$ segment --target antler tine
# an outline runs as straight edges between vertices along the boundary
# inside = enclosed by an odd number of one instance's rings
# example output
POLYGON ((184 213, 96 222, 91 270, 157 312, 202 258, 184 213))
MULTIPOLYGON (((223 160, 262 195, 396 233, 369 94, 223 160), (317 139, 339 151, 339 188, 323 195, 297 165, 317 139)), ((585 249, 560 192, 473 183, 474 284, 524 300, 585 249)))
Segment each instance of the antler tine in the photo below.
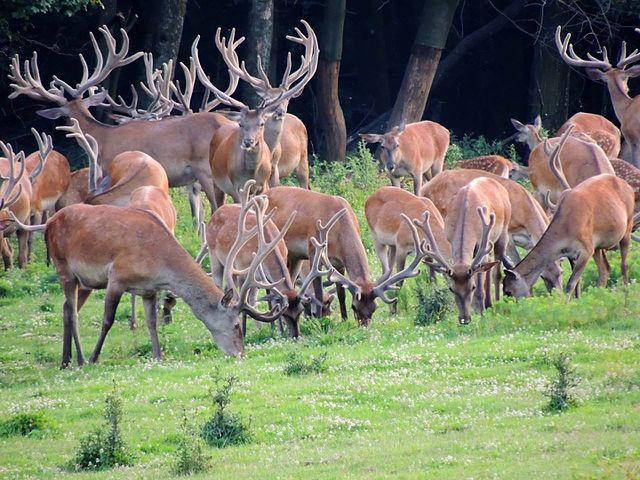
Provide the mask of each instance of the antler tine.
POLYGON ((410 229, 414 243, 415 255, 410 265, 393 275, 382 278, 373 289, 374 294, 386 303, 390 304, 394 303, 398 300, 390 298, 386 295, 386 291, 395 287, 393 285, 407 278, 416 277, 419 273, 418 269, 423 258, 430 255, 430 251, 428 250, 426 241, 420 239, 415 225, 428 224, 429 216, 427 211, 423 216, 423 222, 411 221, 407 215, 401 212, 401 217, 406 223, 410 229))
POLYGON ((35 137, 38 145, 39 161, 37 166, 29 175, 30 179, 33 181, 42 171, 47 158, 53 149, 52 141, 52 137, 44 133, 40 134, 35 128, 31 128, 31 132, 35 137))
POLYGON ((638 49, 635 49, 631 54, 627 55, 626 50, 626 42, 623 40, 620 54, 619 59, 616 65, 617 69, 623 69, 627 66, 640 60, 640 54, 638 49))
POLYGON ((42 83, 37 62, 37 52, 34 51, 31 61, 27 60, 23 61, 24 71, 24 77, 21 70, 19 55, 14 55, 11 62, 9 78, 13 83, 9 84, 13 91, 9 96, 9 99, 13 99, 22 94, 34 99, 48 101, 61 105, 67 103, 63 91, 58 88, 52 83, 49 89, 45 88, 42 83))
POLYGON ((423 220, 418 222, 417 218, 413 220, 413 224, 421 229, 425 235, 429 252, 428 256, 440 266, 445 271, 449 271, 451 267, 445 256, 441 252, 434 235, 430 226, 430 212, 426 209, 423 215, 423 220))
POLYGON ((571 188, 564 174, 560 158, 560 154, 563 147, 571 133, 575 125, 570 125, 560 138, 559 142, 550 154, 548 153, 549 149, 548 140, 545 139, 544 144, 544 150, 549 156, 549 165, 550 169, 564 190, 570 189, 571 188))
MULTIPOLYGON (((209 78, 206 75, 200 63, 199 59, 197 46, 201 36, 197 36, 192 45, 191 51, 195 66, 198 78, 205 88, 216 96, 218 103, 213 105, 213 101, 206 104, 203 110, 211 109, 218 104, 221 103, 237 108, 248 108, 245 104, 231 97, 228 88, 227 92, 223 92, 213 85, 209 78)), ((228 71, 231 78, 231 85, 237 86, 237 75, 231 70, 228 71)))
POLYGON ((98 144, 95 138, 89 134, 86 134, 82 131, 78 122, 75 118, 71 118, 71 126, 60 126, 56 127, 57 130, 70 132, 66 134, 66 138, 75 138, 78 143, 85 151, 89 160, 89 191, 92 192, 97 190, 97 185, 98 179, 101 175, 101 169, 98 162, 99 150, 98 144))
POLYGON ((171 83, 170 86, 171 92, 175 95, 179 102, 174 102, 174 107, 181 111, 183 114, 192 113, 191 105, 191 101, 195 86, 196 76, 196 68, 192 57, 190 59, 190 65, 188 68, 185 64, 181 62, 180 65, 185 77, 185 89, 181 91, 179 80, 171 83))
POLYGON ((322 226, 321 220, 317 220, 318 236, 319 240, 313 236, 310 240, 314 248, 314 255, 310 262, 310 271, 302 282, 302 285, 299 291, 299 296, 303 297, 311 283, 317 278, 325 275, 329 277, 335 272, 335 269, 328 260, 328 234, 330 230, 341 217, 346 214, 348 209, 344 208, 334 214, 328 222, 326 226, 322 226), (320 270, 321 262, 328 269, 320 270))
MULTIPOLYGON (((218 48, 228 69, 240 78, 251 85, 256 89, 261 90, 271 88, 267 81, 265 85, 264 78, 259 79, 251 75, 246 69, 244 61, 240 63, 236 50, 239 45, 244 42, 245 37, 241 37, 237 40, 235 40, 236 31, 234 27, 230 33, 228 43, 225 37, 221 37, 221 28, 216 29, 215 42, 217 48, 218 48)), ((260 59, 258 56, 258 61, 260 64, 260 59)))
POLYGON ((488 210, 486 206, 477 207, 477 212, 482 223, 482 234, 480 243, 478 245, 477 250, 470 267, 472 271, 479 267, 484 257, 492 251, 494 245, 489 240, 489 234, 495 223, 495 213, 491 212, 487 222, 487 212, 488 210))
POLYGON ((611 63, 609 61, 606 48, 603 48, 603 59, 598 59, 590 54, 586 54, 589 60, 582 59, 576 55, 572 45, 570 42, 571 34, 567 33, 564 40, 561 39, 561 26, 557 26, 555 37, 555 43, 562 58, 568 65, 579 67, 596 68, 606 70, 612 69, 611 63))
POLYGON ((8 208, 17 202, 22 193, 22 186, 20 183, 24 175, 26 166, 23 152, 21 151, 15 154, 11 145, 0 141, 0 148, 8 162, 8 169, 7 176, 0 175, 0 187, 2 187, 4 182, 8 182, 5 187, 3 193, 0 194, 0 211, 4 208, 8 208), (20 171, 16 176, 15 166, 15 162, 20 163, 20 171), (16 192, 14 193, 15 187, 18 187, 16 192))

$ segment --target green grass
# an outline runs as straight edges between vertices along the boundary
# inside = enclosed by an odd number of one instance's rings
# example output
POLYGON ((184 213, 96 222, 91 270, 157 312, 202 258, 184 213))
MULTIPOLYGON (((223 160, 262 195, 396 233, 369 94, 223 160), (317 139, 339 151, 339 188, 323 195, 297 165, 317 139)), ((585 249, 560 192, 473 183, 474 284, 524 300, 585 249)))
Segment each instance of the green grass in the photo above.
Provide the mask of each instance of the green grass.
MULTIPOLYGON (((380 306, 369 329, 358 328, 352 318, 343 324, 337 317, 302 322, 303 337, 298 341, 277 338, 268 328, 249 332, 244 360, 226 359, 212 342, 209 333, 182 302, 177 303, 172 324, 158 327, 166 360, 161 363, 151 361, 148 334, 143 326, 130 333, 127 322, 128 299, 124 300, 97 365, 60 371, 63 298, 54 280, 53 268, 44 266, 42 237, 36 240, 36 261, 24 271, 0 272, 0 284, 12 286, 0 291, 0 423, 20 413, 35 414, 42 411, 56 428, 37 435, 0 437, 0 478, 60 478, 87 479, 172 478, 185 411, 194 425, 201 425, 211 415, 209 391, 213 372, 238 377, 229 408, 250 420, 251 443, 219 449, 206 447, 211 469, 192 478, 391 478, 618 479, 640 477, 640 285, 592 288, 596 276, 593 262, 587 268, 583 298, 569 302, 560 294, 538 296, 521 302, 505 300, 466 327, 457 326, 455 311, 437 324, 417 328, 413 323, 417 305, 411 279, 403 287, 398 315, 390 316, 385 305, 380 306), (71 473, 65 468, 85 434, 101 424, 105 398, 115 383, 123 401, 122 436, 137 458, 133 466, 98 472, 71 473), (548 360, 562 353, 569 355, 580 381, 574 392, 578 405, 561 414, 547 414, 545 391, 558 374, 548 360), (308 375, 285 375, 285 370, 293 352, 308 360, 327 354, 326 370, 308 375)), ((359 216, 366 196, 387 180, 378 177, 367 158, 359 155, 344 167, 364 179, 350 199, 359 216)), ((96 291, 80 314, 81 332, 86 351, 92 348, 99 332, 103 295, 96 291)), ((180 220, 176 232, 194 255, 199 244, 190 224, 185 194, 174 192, 180 220)), ((336 172, 329 168, 315 185, 349 194, 349 182, 338 182, 336 172)), ((640 278, 640 249, 631 252, 633 277, 640 278)), ((615 279, 620 274, 616 252, 609 254, 615 279)), ((375 255, 370 251, 371 267, 380 272, 375 255)), ((365 243, 371 240, 360 216, 365 243)))

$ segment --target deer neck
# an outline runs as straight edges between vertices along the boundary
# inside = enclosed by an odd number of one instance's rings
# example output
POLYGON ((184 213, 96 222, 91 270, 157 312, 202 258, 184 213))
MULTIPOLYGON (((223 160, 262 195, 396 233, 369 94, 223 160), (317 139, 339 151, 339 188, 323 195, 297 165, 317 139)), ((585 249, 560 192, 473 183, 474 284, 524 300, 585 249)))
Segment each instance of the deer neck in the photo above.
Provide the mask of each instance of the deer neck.
POLYGON ((473 259, 474 251, 478 242, 478 235, 467 226, 473 225, 471 216, 468 199, 464 198, 464 203, 457 215, 453 237, 451 243, 451 253, 454 264, 463 264, 470 265, 473 259))
MULTIPOLYGON (((352 281, 360 286, 370 284, 371 280, 366 253, 359 236, 356 232, 355 228, 351 228, 349 232, 341 231, 338 237, 340 239, 332 244, 340 247, 335 252, 335 256, 343 265, 349 277, 352 281)), ((329 241, 329 249, 331 250, 332 243, 329 241)))
POLYGON ((633 100, 628 93, 627 81, 622 79, 619 75, 614 76, 608 76, 606 82, 611 99, 617 118, 621 121, 627 109, 631 104, 633 100))
POLYGON ((541 138, 539 131, 535 131, 530 133, 527 139, 527 143, 530 150, 533 150, 538 144, 542 143, 542 136, 541 138))
POLYGON ((266 123, 264 135, 264 139, 271 152, 274 150, 276 146, 280 141, 282 134, 284 118, 279 120, 274 118, 275 117, 270 117, 266 123))
POLYGON ((211 308, 217 308, 219 301, 222 297, 222 292, 216 287, 214 283, 185 251, 186 257, 180 261, 172 261, 171 269, 168 269, 167 289, 184 300, 198 318, 202 319, 211 308))
POLYGON ((540 275, 549 264, 557 259, 556 244, 554 232, 550 226, 532 250, 528 254, 514 269, 525 281, 529 288, 531 288, 540 275))

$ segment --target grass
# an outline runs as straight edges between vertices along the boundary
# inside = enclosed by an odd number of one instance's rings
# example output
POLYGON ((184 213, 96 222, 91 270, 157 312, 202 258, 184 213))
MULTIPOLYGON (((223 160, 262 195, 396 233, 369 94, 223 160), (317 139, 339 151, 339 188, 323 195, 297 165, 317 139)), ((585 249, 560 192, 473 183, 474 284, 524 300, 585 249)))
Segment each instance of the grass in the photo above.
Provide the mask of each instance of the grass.
MULTIPOLYGON (((358 328, 352 318, 343 324, 335 313, 330 319, 302 320, 300 341, 279 338, 268 328, 249 331, 245 360, 226 359, 182 301, 175 307, 173 324, 158 326, 166 360, 159 364, 150 359, 148 333, 143 326, 130 333, 127 322, 128 299, 124 299, 98 364, 60 371, 62 296, 54 281, 53 267, 45 267, 42 239, 35 242, 36 260, 24 271, 0 272, 1 285, 12 285, 0 298, 0 423, 22 413, 44 412, 56 429, 46 435, 0 437, 0 478, 60 478, 87 479, 172 478, 184 431, 184 412, 189 412, 189 423, 200 426, 211 416, 209 388, 213 371, 239 379, 230 394, 232 410, 251 420, 251 442, 222 449, 204 447, 210 469, 192 478, 430 478, 532 478, 627 479, 640 477, 640 285, 618 286, 619 267, 615 251, 609 255, 614 271, 611 290, 592 287, 597 276, 592 261, 585 274, 583 298, 567 303, 563 294, 541 295, 518 303, 505 299, 467 327, 458 326, 454 311, 434 325, 414 326, 417 304, 413 279, 405 282, 397 316, 389 315, 387 306, 380 305, 369 328, 358 328), (134 465, 110 470, 72 473, 65 469, 82 437, 100 423, 106 397, 116 381, 123 405, 122 437, 135 455, 134 465), (569 356, 581 380, 573 391, 578 405, 560 414, 547 414, 545 390, 558 373, 548 360, 561 354, 569 356), (325 370, 319 374, 289 376, 283 373, 293 353, 305 359, 328 357, 325 370)), ((363 178, 350 200, 359 216, 366 196, 385 182, 361 154, 342 167, 363 178)), ((99 332, 104 294, 96 291, 80 314, 81 333, 86 350, 92 348, 99 332)), ((178 236, 194 255, 199 244, 190 224, 185 194, 173 192, 179 212, 178 236)), ((338 182, 335 171, 322 166, 322 187, 348 190, 348 182, 338 182)), ((632 276, 640 278, 640 249, 631 251, 632 276)), ((373 270, 380 272, 374 252, 368 252, 373 270)), ((365 243, 371 239, 361 216, 365 243)))

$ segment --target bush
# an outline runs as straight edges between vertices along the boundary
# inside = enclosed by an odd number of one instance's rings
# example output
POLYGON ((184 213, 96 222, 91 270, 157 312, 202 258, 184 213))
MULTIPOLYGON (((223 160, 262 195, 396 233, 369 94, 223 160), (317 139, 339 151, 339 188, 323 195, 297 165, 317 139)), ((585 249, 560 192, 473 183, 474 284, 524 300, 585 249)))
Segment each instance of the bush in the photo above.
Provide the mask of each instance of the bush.
POLYGON ((571 390, 579 384, 579 379, 576 375, 575 371, 571 364, 571 359, 567 353, 561 353, 550 361, 551 365, 555 368, 558 374, 558 378, 554 381, 550 383, 544 394, 549 398, 549 402, 544 410, 551 412, 561 412, 570 408, 577 404, 577 400, 571 390))
POLYGON ((245 424, 240 414, 226 411, 226 409, 230 402, 230 394, 233 386, 237 381, 237 377, 233 376, 229 376, 223 379, 218 372, 213 377, 214 384, 209 391, 214 407, 214 414, 209 420, 205 422, 201 429, 201 435, 207 444, 214 447, 221 448, 232 445, 244 444, 250 441, 249 425, 245 424))
POLYGON ((451 143, 445 158, 445 163, 448 165, 454 164, 459 161, 479 156, 490 155, 500 155, 514 162, 520 163, 514 144, 505 144, 498 140, 491 141, 487 141, 484 136, 473 137, 467 134, 460 139, 456 138, 455 135, 451 135, 451 143))
POLYGON ((112 391, 105 399, 104 424, 88 434, 81 439, 79 448, 71 466, 76 470, 101 470, 117 466, 127 466, 133 463, 134 457, 123 440, 120 428, 122 417, 122 400, 114 387, 112 391))
POLYGON ((308 360, 303 357, 297 352, 291 352, 287 357, 287 362, 284 369, 284 373, 289 376, 296 375, 303 375, 311 373, 319 374, 320 373, 324 373, 327 369, 326 361, 327 357, 327 352, 325 352, 308 360))
POLYGON ((29 413, 23 412, 14 415, 7 419, 0 422, 0 438, 11 436, 29 436, 50 433, 53 429, 53 424, 50 419, 46 416, 44 412, 29 413))
POLYGON ((204 441, 195 434, 193 426, 189 424, 186 412, 184 412, 180 432, 177 441, 176 459, 172 467, 172 472, 176 475, 189 475, 203 472, 209 469, 209 459, 204 451, 204 441))
POLYGON ((438 284, 428 278, 428 272, 423 272, 416 279, 415 291, 418 300, 418 304, 416 314, 414 318, 414 324, 419 326, 432 325, 445 319, 448 313, 452 312, 454 304, 452 295, 447 286, 438 284))

